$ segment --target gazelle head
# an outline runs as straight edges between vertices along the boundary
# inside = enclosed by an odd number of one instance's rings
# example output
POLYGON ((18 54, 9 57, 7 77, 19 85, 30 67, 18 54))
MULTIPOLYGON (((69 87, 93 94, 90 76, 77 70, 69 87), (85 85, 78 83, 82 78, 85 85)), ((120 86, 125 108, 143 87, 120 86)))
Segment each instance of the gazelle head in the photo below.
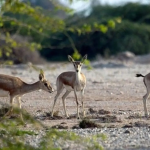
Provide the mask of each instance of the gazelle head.
POLYGON ((45 79, 44 72, 41 72, 39 75, 40 85, 40 89, 41 89, 48 92, 52 93, 54 91, 50 83, 50 82, 45 79))
POLYGON ((69 55, 68 54, 68 58, 71 63, 72 61, 72 63, 74 66, 74 68, 77 73, 82 71, 81 70, 81 69, 84 62, 87 58, 87 55, 84 56, 81 61, 74 61, 74 59, 69 55))

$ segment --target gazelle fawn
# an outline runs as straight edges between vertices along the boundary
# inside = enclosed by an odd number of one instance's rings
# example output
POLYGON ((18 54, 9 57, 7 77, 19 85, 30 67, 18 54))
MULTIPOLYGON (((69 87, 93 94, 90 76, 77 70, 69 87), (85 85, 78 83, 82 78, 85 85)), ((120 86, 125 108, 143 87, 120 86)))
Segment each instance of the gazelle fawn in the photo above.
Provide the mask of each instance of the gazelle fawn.
POLYGON ((56 84, 57 88, 57 93, 54 100, 54 104, 53 104, 51 116, 53 117, 54 109, 54 107, 59 96, 63 90, 64 89, 66 89, 66 91, 64 95, 62 96, 62 100, 65 113, 66 117, 69 118, 69 115, 67 114, 65 101, 66 99, 66 98, 71 91, 74 91, 75 98, 77 106, 77 116, 78 120, 80 118, 79 113, 79 104, 76 91, 80 91, 81 92, 81 96, 82 106, 83 116, 85 116, 85 113, 83 99, 84 90, 86 85, 86 79, 84 74, 80 72, 84 61, 87 59, 87 55, 84 56, 81 61, 74 61, 74 60, 69 54, 68 57, 69 61, 73 64, 75 71, 70 71, 61 73, 57 78, 56 84))
POLYGON ((146 87, 147 91, 147 92, 143 97, 143 103, 144 107, 145 117, 148 117, 148 113, 146 105, 146 102, 150 94, 150 73, 144 76, 141 74, 136 74, 136 77, 143 77, 144 78, 143 81, 146 87))
MULTIPOLYGON (((17 77, 6 75, 0 74, 0 97, 5 97, 10 96, 10 101, 11 107, 7 113, 6 112, 5 116, 10 115, 12 115, 11 114, 13 110, 13 103, 15 98, 17 99, 19 106, 20 110, 21 108, 21 96, 27 93, 37 90, 41 89, 48 92, 53 92, 53 89, 48 81, 45 79, 44 74, 45 73, 40 73, 39 76, 39 81, 35 82, 36 83, 30 84, 26 83, 19 78, 17 77)), ((22 119, 22 114, 21 117, 22 119)))

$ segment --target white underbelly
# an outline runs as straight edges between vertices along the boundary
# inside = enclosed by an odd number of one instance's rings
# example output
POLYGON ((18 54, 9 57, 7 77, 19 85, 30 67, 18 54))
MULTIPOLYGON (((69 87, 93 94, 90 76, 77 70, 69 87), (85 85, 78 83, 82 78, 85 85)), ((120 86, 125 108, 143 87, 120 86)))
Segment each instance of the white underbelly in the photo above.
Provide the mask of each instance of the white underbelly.
POLYGON ((8 97, 9 96, 9 92, 4 90, 1 90, 0 88, 0 97, 8 97))
POLYGON ((73 88, 71 86, 65 85, 64 86, 67 91, 73 91, 73 88))
MULTIPOLYGON (((73 88, 71 86, 65 85, 63 86, 65 87, 67 91, 73 91, 73 88)), ((76 86, 76 91, 81 91, 81 87, 80 86, 76 86)))

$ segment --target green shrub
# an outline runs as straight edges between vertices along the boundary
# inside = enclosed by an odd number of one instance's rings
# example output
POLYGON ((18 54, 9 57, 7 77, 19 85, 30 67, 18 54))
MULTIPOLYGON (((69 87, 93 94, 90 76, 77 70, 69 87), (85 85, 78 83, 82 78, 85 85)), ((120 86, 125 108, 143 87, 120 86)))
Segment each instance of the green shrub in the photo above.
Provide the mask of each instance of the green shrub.
MULTIPOLYGON (((51 150, 60 150, 64 148, 65 148, 65 144, 70 146, 73 144, 77 147, 83 147, 88 150, 101 150, 104 148, 98 143, 97 139, 105 140, 104 135, 100 136, 101 135, 87 137, 85 138, 79 136, 72 132, 68 132, 64 130, 59 131, 55 129, 52 129, 45 126, 40 122, 36 120, 32 117, 26 112, 22 112, 25 123, 22 123, 22 119, 21 121, 20 118, 6 118, 1 117, 0 120, 0 150, 51 150), (38 140, 39 138, 37 145, 30 143, 30 139, 33 139, 37 137, 35 136, 39 137, 38 140)), ((14 113, 20 113, 18 109, 14 109, 14 113)), ((67 146, 68 149, 73 148, 73 147, 69 147, 67 146)))

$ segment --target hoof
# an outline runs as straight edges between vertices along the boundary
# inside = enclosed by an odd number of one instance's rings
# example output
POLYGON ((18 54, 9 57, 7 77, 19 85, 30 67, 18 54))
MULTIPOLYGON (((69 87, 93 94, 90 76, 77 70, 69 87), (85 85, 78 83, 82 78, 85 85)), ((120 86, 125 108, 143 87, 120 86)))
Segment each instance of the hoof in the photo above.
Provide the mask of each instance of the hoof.
POLYGON ((50 119, 54 120, 56 118, 54 116, 50 116, 50 119))
POLYGON ((82 117, 85 118, 86 118, 86 114, 85 116, 82 117))
POLYGON ((67 113, 66 118, 69 119, 70 119, 70 117, 67 113))
POLYGON ((50 118, 54 120, 55 118, 51 116, 50 118))
POLYGON ((24 122, 24 127, 27 127, 27 123, 24 122))

